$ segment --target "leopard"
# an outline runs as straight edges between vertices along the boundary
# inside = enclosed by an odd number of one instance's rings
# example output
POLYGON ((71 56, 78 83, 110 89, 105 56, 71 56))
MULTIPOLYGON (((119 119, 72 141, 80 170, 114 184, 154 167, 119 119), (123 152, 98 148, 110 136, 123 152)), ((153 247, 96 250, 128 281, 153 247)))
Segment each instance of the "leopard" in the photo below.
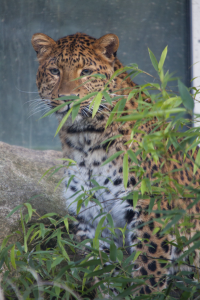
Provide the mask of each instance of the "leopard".
MULTIPOLYGON (((129 172, 127 187, 123 185, 123 154, 131 148, 144 171, 145 177, 153 181, 159 169, 164 174, 172 175, 171 188, 175 188, 173 180, 185 186, 199 187, 200 169, 193 176, 194 163, 199 149, 188 151, 190 156, 185 155, 181 150, 177 151, 172 143, 168 149, 168 159, 161 157, 155 162, 150 151, 144 159, 137 151, 144 135, 150 135, 155 129, 155 118, 144 122, 132 135, 133 143, 129 143, 136 121, 132 120, 123 123, 113 122, 106 126, 109 116, 109 112, 113 110, 122 96, 127 96, 133 89, 137 89, 137 85, 130 78, 126 72, 121 72, 123 65, 117 57, 117 51, 119 47, 119 39, 117 35, 110 33, 97 39, 83 33, 78 33, 66 36, 55 41, 50 37, 42 33, 35 33, 32 37, 32 44, 37 56, 39 64, 36 82, 41 99, 51 110, 60 107, 54 112, 60 123, 73 106, 76 97, 82 100, 78 112, 73 121, 71 113, 59 131, 59 135, 62 147, 65 168, 64 195, 69 213, 76 217, 75 230, 76 236, 82 241, 86 239, 94 239, 96 230, 103 213, 109 213, 112 217, 116 234, 113 238, 108 228, 108 221, 104 220, 104 229, 99 240, 99 250, 108 254, 110 250, 110 244, 106 239, 113 239, 116 247, 125 247, 129 256, 135 251, 141 251, 135 262, 132 272, 133 278, 149 276, 139 291, 139 295, 148 294, 166 289, 169 274, 174 274, 179 268, 176 263, 177 259, 185 249, 179 249, 174 231, 162 234, 159 209, 163 211, 168 211, 174 208, 187 210, 187 214, 192 216, 192 228, 184 234, 189 239, 200 230, 200 222, 194 216, 200 212, 200 206, 199 202, 187 209, 192 200, 180 198, 173 202, 163 196, 160 206, 154 202, 153 210, 149 211, 152 195, 147 194, 145 198, 138 198, 136 205, 133 205, 133 200, 127 197, 130 193, 139 191, 141 187, 141 181, 134 170, 129 172), (102 101, 95 115, 93 117, 91 103, 95 96, 87 97, 88 93, 102 92, 107 85, 110 98, 115 97, 112 104, 102 101), (95 182, 103 188, 95 191, 93 195, 93 201, 83 202, 77 214, 77 198, 83 191, 88 192, 95 186, 95 182), (104 164, 110 157, 119 151, 123 152, 109 162, 104 164), (119 228, 126 228, 124 241, 119 228), (77 163, 69 167, 69 159, 77 163), (168 262, 174 262, 167 268, 168 262), (155 234, 155 228, 159 229, 155 234), (95 74, 100 75, 91 77, 95 74)), ((135 93, 125 104, 123 111, 125 116, 137 111, 138 105, 139 93, 135 93)), ((195 249, 193 265, 198 268, 199 264, 199 252, 195 249)), ((151 97, 142 92, 142 98, 145 103, 152 103, 151 97)), ((191 270, 190 266, 187 264, 180 267, 185 270, 191 270)), ((132 160, 132 165, 137 165, 132 160)))

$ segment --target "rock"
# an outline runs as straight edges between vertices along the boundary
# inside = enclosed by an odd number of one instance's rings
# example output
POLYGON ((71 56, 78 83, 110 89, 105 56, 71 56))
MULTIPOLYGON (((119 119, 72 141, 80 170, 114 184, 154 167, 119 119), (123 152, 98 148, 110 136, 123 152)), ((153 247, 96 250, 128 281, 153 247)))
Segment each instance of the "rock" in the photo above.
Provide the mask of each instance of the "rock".
POLYGON ((12 230, 19 226, 19 211, 15 212, 11 217, 7 218, 6 217, 17 205, 29 202, 30 198, 37 195, 41 195, 30 201, 31 206, 36 209, 38 214, 42 216, 46 213, 55 212, 61 215, 65 215, 67 212, 65 208, 65 202, 62 196, 62 183, 55 192, 54 190, 57 184, 63 176, 63 169, 56 173, 51 177, 46 176, 41 180, 42 175, 50 168, 56 165, 62 165, 62 161, 57 161, 58 158, 62 158, 62 153, 57 151, 49 150, 45 151, 33 150, 0 142, 0 244, 4 237, 8 235, 12 230))

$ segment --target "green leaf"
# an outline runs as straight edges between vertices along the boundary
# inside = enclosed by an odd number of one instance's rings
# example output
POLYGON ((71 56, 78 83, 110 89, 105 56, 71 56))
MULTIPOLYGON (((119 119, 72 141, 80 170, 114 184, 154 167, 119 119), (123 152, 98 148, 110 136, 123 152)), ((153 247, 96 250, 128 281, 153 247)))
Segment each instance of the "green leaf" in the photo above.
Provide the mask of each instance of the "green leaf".
POLYGON ((74 101, 69 101, 66 103, 64 103, 58 106, 53 109, 52 109, 43 116, 39 119, 41 119, 50 115, 62 108, 69 104, 73 102, 74 101))
POLYGON ((200 149, 199 149, 196 157, 194 167, 193 172, 194 176, 196 172, 200 165, 200 149))
POLYGON ((102 91, 102 94, 108 103, 112 105, 112 100, 109 95, 106 91, 102 91))
POLYGON ((128 178, 129 173, 128 160, 128 155, 129 154, 125 153, 123 159, 123 180, 125 189, 127 188, 128 178))
POLYGON ((117 250, 117 255, 116 255, 119 262, 121 263, 123 260, 123 252, 121 250, 117 250))
POLYGON ((152 234, 154 235, 161 229, 159 227, 155 227, 153 230, 152 234))
POLYGON ((139 195, 138 191, 134 191, 133 194, 133 207, 135 208, 137 204, 139 195))
POLYGON ((119 102, 117 102, 117 103, 113 109, 110 113, 110 115, 107 121, 105 128, 105 130, 108 126, 109 125, 112 123, 114 116, 118 108, 119 104, 119 102))
POLYGON ((79 111, 80 105, 80 104, 76 105, 73 105, 72 108, 72 121, 73 123, 79 111))
MULTIPOLYGON (((73 95, 69 95, 71 96, 65 96, 53 99, 56 100, 62 100, 60 101, 67 100, 74 100, 79 99, 79 96, 73 95)), ((70 103, 73 101, 70 101, 68 102, 67 103, 71 102, 70 103)))
POLYGON ((99 239, 98 241, 99 235, 101 230, 106 217, 107 216, 105 216, 101 218, 97 226, 94 239, 93 238, 94 244, 95 245, 93 245, 95 249, 98 249, 99 247, 99 239))
POLYGON ((112 214, 107 214, 107 218, 109 223, 112 229, 113 227, 114 229, 114 224, 113 219, 111 215, 112 214))
POLYGON ((65 227, 68 233, 69 233, 69 225, 68 218, 65 218, 64 221, 65 227))
POLYGON ((115 242, 111 242, 110 247, 110 258, 114 263, 116 261, 117 249, 115 244, 113 243, 115 242))
POLYGON ((168 46, 166 46, 161 55, 160 62, 159 60, 158 67, 159 71, 162 69, 167 55, 167 52, 168 46))
POLYGON ((57 216, 57 213, 48 213, 39 218, 39 220, 46 218, 52 217, 53 216, 57 216))
POLYGON ((188 90, 188 89, 179 79, 178 81, 178 86, 180 95, 182 99, 182 102, 186 109, 187 108, 189 110, 193 110, 194 108, 194 101, 188 90))
POLYGON ((27 241, 31 233, 37 225, 38 224, 33 224, 28 230, 27 234, 26 235, 26 239, 27 241))
POLYGON ((102 74, 93 74, 89 76, 92 77, 97 78, 106 79, 106 75, 102 74))
MULTIPOLYGON (((54 193, 55 192, 65 178, 64 176, 63 178, 61 178, 57 184, 54 189, 54 193)), ((72 176, 73 176, 73 175, 72 174, 72 176)))
POLYGON ((70 109, 65 116, 64 116, 59 125, 54 136, 55 137, 58 133, 64 124, 67 120, 69 116, 72 111, 73 107, 71 108, 70 109))
POLYGON ((10 254, 11 263, 14 269, 16 269, 15 256, 15 244, 14 244, 11 249, 10 254))
POLYGON ((150 58, 153 66, 156 71, 158 72, 158 64, 157 60, 151 50, 148 48, 150 58))
POLYGON ((189 255, 189 254, 194 252, 194 250, 199 248, 200 246, 200 241, 199 241, 195 243, 194 244, 194 245, 186 251, 178 258, 177 257, 177 261, 181 261, 184 257, 189 255))
POLYGON ((133 99, 134 95, 138 93, 138 89, 133 89, 129 94, 127 100, 128 102, 132 97, 133 99))
POLYGON ((109 265, 101 269, 90 273, 85 276, 88 277, 92 277, 94 278, 96 276, 108 273, 112 271, 115 267, 114 265, 109 265))
POLYGON ((17 206, 5 217, 8 218, 9 217, 15 212, 19 209, 23 207, 23 204, 17 206))
POLYGON ((137 251, 133 259, 133 262, 137 259, 142 252, 143 251, 137 251))
POLYGON ((32 207, 30 203, 24 203, 24 206, 26 206, 28 210, 29 220, 31 219, 33 211, 32 207))
POLYGON ((160 85, 157 83, 151 83, 151 86, 155 87, 156 89, 160 90, 160 85))
POLYGON ((41 237, 44 238, 45 232, 45 227, 43 223, 40 223, 40 225, 41 237))
POLYGON ((144 178, 141 183, 141 190, 142 196, 145 192, 146 191, 147 191, 146 181, 144 178))
POLYGON ((134 152, 130 149, 127 151, 128 155, 134 163, 138 165, 138 161, 136 156, 134 152))
POLYGON ((118 138, 124 136, 121 134, 117 135, 116 135, 110 138, 105 140, 106 141, 101 142, 101 144, 103 144, 118 138))
POLYGON ((129 121, 138 120, 156 117, 162 117, 169 118, 170 114, 175 114, 181 112, 185 112, 185 109, 183 108, 172 108, 174 109, 161 110, 151 111, 147 113, 135 113, 115 119, 116 122, 121 122, 125 121, 125 122, 129 121))
POLYGON ((62 257, 57 257, 53 262, 51 265, 51 269, 52 268, 58 265, 59 263, 60 265, 61 260, 62 262, 64 258, 62 257))
POLYGON ((127 100, 124 98, 122 98, 119 102, 118 113, 117 111, 117 116, 118 118, 121 114, 121 112, 122 114, 127 100))
POLYGON ((167 225, 162 232, 163 233, 164 233, 171 228, 174 228, 174 225, 178 223, 179 221, 183 216, 181 214, 179 215, 180 214, 176 215, 175 216, 170 223, 169 221, 167 225))
POLYGON ((98 110, 103 96, 101 92, 99 92, 95 98, 94 101, 94 105, 92 115, 92 117, 93 119, 98 110))
POLYGON ((111 156, 104 162, 103 163, 101 166, 104 166, 105 165, 116 158, 123 153, 125 152, 122 150, 120 151, 119 151, 115 153, 111 156))

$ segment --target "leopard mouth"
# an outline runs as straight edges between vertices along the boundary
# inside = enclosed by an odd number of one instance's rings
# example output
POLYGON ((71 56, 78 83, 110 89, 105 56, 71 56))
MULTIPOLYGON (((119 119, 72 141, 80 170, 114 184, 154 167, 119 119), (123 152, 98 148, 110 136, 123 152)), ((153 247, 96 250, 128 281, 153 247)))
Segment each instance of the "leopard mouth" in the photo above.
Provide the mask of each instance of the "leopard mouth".
POLYGON ((48 102, 48 106, 52 109, 56 108, 57 107, 60 105, 64 104, 66 105, 62 107, 54 113, 59 114, 65 114, 70 110, 72 101, 74 100, 70 99, 67 99, 69 100, 51 100, 48 102), (69 102, 71 103, 66 103, 69 102))
MULTIPOLYGON (((71 106, 70 107, 71 103, 67 104, 66 102, 66 105, 62 108, 61 109, 56 111, 55 113, 61 115, 61 114, 64 115, 70 110, 71 106)), ((69 102, 68 100, 67 102, 69 102)), ((53 106, 52 108, 54 108, 53 106)))

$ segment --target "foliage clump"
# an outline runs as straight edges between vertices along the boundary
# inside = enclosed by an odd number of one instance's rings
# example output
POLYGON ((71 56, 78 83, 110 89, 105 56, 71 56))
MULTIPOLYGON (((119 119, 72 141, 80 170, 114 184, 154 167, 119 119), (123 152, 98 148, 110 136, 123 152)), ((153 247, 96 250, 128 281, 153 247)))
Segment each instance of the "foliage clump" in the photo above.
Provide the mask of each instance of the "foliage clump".
MULTIPOLYGON (((107 218, 107 227, 114 237, 116 233, 111 215, 101 212, 101 219, 97 227, 94 239, 78 242, 74 237, 71 225, 75 218, 69 215, 62 217, 52 212, 43 216, 38 216, 36 210, 31 207, 31 201, 15 208, 10 215, 18 209, 21 210, 21 230, 12 233, 19 236, 18 243, 8 244, 11 234, 5 238, 1 246, 0 259, 0 266, 2 278, 1 286, 7 299, 103 299, 101 292, 109 291, 111 299, 183 299, 199 299, 200 289, 198 268, 194 268, 190 271, 178 271, 176 275, 169 275, 170 282, 166 290, 160 291, 155 288, 155 294, 133 296, 133 290, 139 291, 141 286, 149 276, 132 277, 133 266, 141 251, 136 251, 127 257, 126 247, 117 248, 112 240, 106 240, 110 244, 110 254, 99 251, 99 239, 105 240, 101 237, 105 219, 107 218), (119 292, 117 296, 113 294, 110 287, 114 288, 119 292), (33 215, 38 218, 36 222, 30 223, 33 215), (27 213, 23 213, 23 206, 27 208, 27 213), (113 273, 117 265, 118 273, 113 273), (87 246, 89 240, 91 247, 87 246)), ((168 150, 172 144, 177 152, 181 150, 186 158, 189 150, 195 151, 199 143, 199 127, 191 127, 191 119, 186 119, 186 114, 192 116, 194 105, 194 99, 200 90, 193 88, 193 96, 184 84, 178 80, 177 92, 173 92, 166 86, 171 81, 177 82, 167 70, 166 74, 163 67, 167 52, 167 46, 163 51, 159 63, 149 49, 150 58, 159 78, 157 82, 155 78, 150 77, 153 82, 135 86, 128 96, 118 96, 111 98, 108 91, 108 83, 103 91, 90 93, 82 99, 75 97, 72 107, 60 123, 56 135, 71 113, 73 121, 78 113, 81 102, 92 97, 93 118, 97 112, 103 98, 112 105, 112 101, 119 100, 110 114, 106 126, 114 122, 122 123, 128 121, 136 120, 130 136, 129 145, 134 144, 134 135, 140 125, 152 119, 157 119, 154 129, 148 135, 144 134, 136 154, 129 148, 126 152, 120 151, 108 158, 104 163, 108 163, 123 153, 123 172, 124 186, 127 186, 129 172, 134 171, 141 185, 140 190, 132 192, 128 197, 132 201, 135 208, 139 198, 151 197, 148 213, 152 213, 155 200, 158 205, 158 217, 156 221, 161 224, 163 234, 170 233, 172 229, 177 241, 168 242, 174 244, 181 250, 187 248, 176 261, 179 270, 182 264, 193 266, 194 259, 193 254, 195 249, 200 249, 199 231, 188 241, 184 233, 192 227, 191 217, 199 222, 200 218, 198 213, 194 216, 188 215, 187 210, 174 208, 168 211, 162 211, 159 205, 164 194, 170 205, 172 200, 179 197, 191 199, 190 208, 200 200, 200 189, 179 184, 171 178, 171 173, 163 174, 159 168, 153 180, 145 176, 145 172, 137 158, 138 153, 144 160, 150 152, 156 164, 160 157, 164 158, 166 162, 172 160, 168 150), (123 117, 125 102, 137 96, 138 100, 138 110, 123 117), (152 99, 151 103, 143 101, 143 93, 152 99), (172 180, 175 188, 172 188, 170 184, 172 180), (183 259, 188 257, 187 262, 183 259), (179 130, 185 128, 184 132, 179 130), (134 161, 134 166, 130 165, 134 161)), ((94 178, 93 183, 94 187, 89 191, 77 191, 77 215, 83 202, 86 208, 90 200, 96 201, 96 206, 101 204, 93 197, 96 190, 103 188, 98 185, 98 179, 94 178)), ((116 71, 110 80, 120 73, 127 71, 132 79, 142 72, 135 63, 131 65, 116 71)), ((193 174, 197 173, 200 163, 200 150, 194 162, 193 174)), ((165 263, 167 269, 175 262, 158 260, 161 263, 165 263)), ((60 169, 61 165, 47 171, 44 176, 60 169)), ((68 168, 77 162, 68 159, 68 168)), ((126 227, 119 229, 124 239, 126 227)), ((121 136, 116 136, 104 142, 109 142, 121 136)), ((153 234, 157 233, 160 228, 154 228, 153 234)), ((47 114, 52 113, 60 108, 63 104, 47 114)), ((197 120, 199 116, 195 116, 193 120, 197 120)))

